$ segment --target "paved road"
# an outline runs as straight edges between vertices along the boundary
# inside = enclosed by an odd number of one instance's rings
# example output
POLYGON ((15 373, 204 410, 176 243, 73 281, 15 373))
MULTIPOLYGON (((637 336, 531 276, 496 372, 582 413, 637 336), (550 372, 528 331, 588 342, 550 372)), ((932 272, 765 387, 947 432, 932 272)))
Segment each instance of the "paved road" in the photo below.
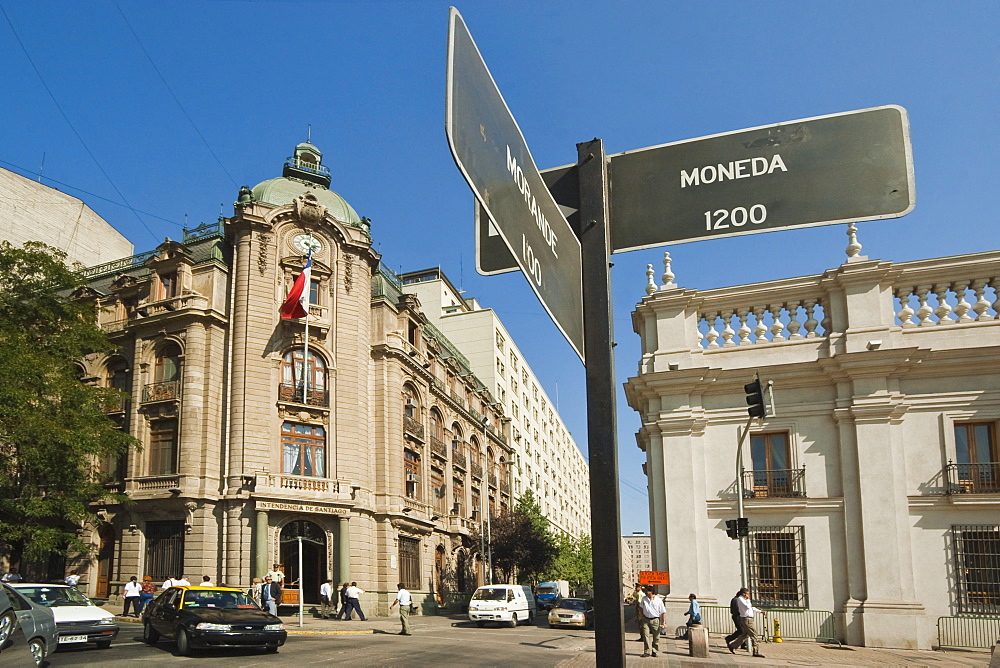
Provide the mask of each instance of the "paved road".
MULTIPOLYGON (((371 618, 366 622, 340 622, 307 618, 301 629, 293 617, 284 618, 290 633, 287 644, 275 656, 247 650, 234 650, 197 653, 192 657, 176 657, 170 640, 150 647, 141 641, 141 626, 126 622, 112 649, 85 648, 60 651, 50 658, 52 668, 64 666, 99 666, 103 668, 133 668, 137 665, 211 664, 213 668, 253 666, 311 666, 338 665, 355 666, 448 667, 452 666, 537 668, 557 666, 568 668, 596 666, 592 631, 551 629, 543 626, 522 626, 515 629, 490 626, 481 629, 460 617, 411 616, 414 636, 398 636, 399 621, 389 618, 371 618)), ((754 659, 743 653, 731 656, 719 639, 711 637, 711 656, 705 660, 688 658, 687 642, 661 638, 661 652, 657 658, 640 659, 642 648, 630 626, 625 643, 628 664, 685 668, 701 665, 750 666, 761 668, 768 666, 988 666, 990 658, 988 652, 925 652, 830 646, 811 642, 789 642, 762 646, 767 659, 754 659)))

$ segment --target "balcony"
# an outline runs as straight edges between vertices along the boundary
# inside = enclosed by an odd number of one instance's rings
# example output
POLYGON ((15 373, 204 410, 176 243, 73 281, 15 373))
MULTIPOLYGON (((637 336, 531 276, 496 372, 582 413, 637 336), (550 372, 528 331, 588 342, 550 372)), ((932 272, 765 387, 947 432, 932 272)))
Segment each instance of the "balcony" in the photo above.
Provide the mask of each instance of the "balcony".
POLYGON ((438 456, 442 459, 447 459, 447 445, 439 438, 432 435, 430 438, 431 450, 433 454, 438 456))
POLYGON ((465 470, 467 463, 466 456, 463 451, 457 450, 453 450, 452 457, 453 461, 453 465, 457 468, 465 470))
POLYGON ((177 401, 180 397, 180 381, 174 380, 148 384, 143 387, 142 400, 143 403, 149 403, 163 401, 177 401))
POLYGON ((412 435, 421 440, 424 440, 424 426, 418 421, 410 416, 404 415, 403 418, 403 423, 404 431, 412 435))
POLYGON ((481 479, 483 474, 483 470, 482 465, 474 460, 471 464, 471 472, 473 476, 481 479))
POLYGON ((329 407, 329 395, 325 389, 310 388, 306 388, 301 384, 295 384, 283 383, 279 385, 278 394, 279 400, 283 402, 295 403, 318 407, 329 407))
POLYGON ((806 496, 804 488, 804 479, 805 467, 798 469, 783 469, 743 471, 744 498, 801 498, 806 496))
POLYGON ((139 491, 156 491, 180 489, 180 475, 163 475, 159 476, 148 476, 126 479, 128 489, 139 491))
POLYGON ((110 415, 115 414, 121 414, 126 412, 129 404, 130 398, 129 396, 122 396, 105 401, 101 403, 101 408, 103 412, 110 415))
POLYGON ((337 480, 327 478, 273 473, 257 473, 255 492, 282 492, 320 494, 334 494, 339 493, 339 484, 337 480))
POLYGON ((949 462, 946 467, 947 489, 947 494, 1000 494, 1000 462, 975 463, 971 464, 957 464, 949 462))
POLYGON ((495 487, 497 486, 497 478, 496 474, 492 473, 491 472, 488 476, 488 482, 490 486, 495 487))

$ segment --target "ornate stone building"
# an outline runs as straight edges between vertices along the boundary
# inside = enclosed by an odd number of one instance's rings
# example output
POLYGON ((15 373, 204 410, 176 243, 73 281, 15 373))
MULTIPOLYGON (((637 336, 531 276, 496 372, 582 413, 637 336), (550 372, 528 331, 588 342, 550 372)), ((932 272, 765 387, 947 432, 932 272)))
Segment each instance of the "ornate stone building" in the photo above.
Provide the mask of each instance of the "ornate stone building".
POLYGON ((120 347, 119 355, 85 360, 87 380, 124 389, 132 399, 108 409, 144 446, 121 462, 104 462, 109 485, 120 487, 132 503, 101 508, 107 523, 89 534, 97 555, 87 567, 91 595, 109 595, 131 576, 209 575, 217 582, 244 586, 278 562, 292 583, 301 579, 306 602, 317 600, 322 579, 355 580, 368 592, 368 606, 391 603, 397 582, 405 582, 423 601, 473 587, 482 574, 478 540, 473 540, 486 515, 511 504, 509 477, 510 450, 500 415, 482 393, 483 387, 444 336, 428 327, 419 304, 373 251, 370 224, 330 187, 330 175, 316 146, 303 142, 285 164, 282 176, 242 189, 232 217, 185 232, 182 241, 167 240, 153 251, 88 269, 91 292, 107 309, 100 324, 120 347), (281 319, 279 309, 311 251, 308 319, 281 319), (499 428, 481 429, 484 414, 499 428))
POLYGON ((757 606, 785 608, 783 623, 797 611, 826 611, 823 633, 856 645, 925 649, 945 643, 938 620, 1000 614, 1000 370, 1000 251, 898 263, 862 257, 852 230, 847 262, 822 274, 709 290, 679 288, 667 262, 661 286, 649 266, 647 293, 633 313, 633 325, 643 342, 638 374, 626 383, 626 396, 643 421, 636 442, 647 455, 654 570, 670 571, 673 590, 667 598, 669 614, 682 614, 689 590, 697 592, 702 603, 725 605, 740 585, 739 543, 727 537, 725 521, 737 518, 740 489, 750 535, 745 539, 748 583, 757 606), (751 425, 741 459, 737 460, 738 432, 749 422, 744 387, 756 373, 773 384, 777 413, 751 425))

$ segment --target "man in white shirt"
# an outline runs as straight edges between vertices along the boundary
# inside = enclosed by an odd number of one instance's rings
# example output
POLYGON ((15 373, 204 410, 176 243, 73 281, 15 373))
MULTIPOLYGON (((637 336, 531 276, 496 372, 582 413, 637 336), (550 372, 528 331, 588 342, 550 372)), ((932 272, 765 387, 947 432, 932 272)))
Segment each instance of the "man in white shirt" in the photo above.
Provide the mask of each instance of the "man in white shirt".
POLYGON ((747 641, 749 650, 752 650, 754 657, 765 658, 758 650, 758 638, 754 626, 754 617, 758 614, 766 614, 765 612, 753 606, 750 601, 750 593, 748 589, 742 588, 736 600, 739 612, 738 627, 739 632, 733 641, 727 643, 730 652, 735 654, 735 648, 747 641))
POLYGON ((210 576, 204 575, 201 583, 199 583, 199 586, 208 587, 216 587, 211 581, 210 576))
POLYGON ((69 586, 77 586, 81 578, 81 577, 76 570, 72 570, 69 575, 66 576, 64 580, 65 584, 69 586))
POLYGON ((639 600, 639 609, 641 616, 639 620, 640 632, 644 645, 643 657, 657 656, 659 635, 662 625, 665 621, 666 612, 663 600, 654 594, 654 588, 648 585, 643 588, 644 595, 639 600))
POLYGON ((352 621, 352 612, 356 611, 360 620, 362 621, 366 621, 366 617, 360 607, 359 596, 365 591, 357 587, 357 582, 352 582, 346 592, 348 608, 347 615, 347 621, 352 621))
POLYGON ((398 590, 396 598, 390 606, 390 611, 393 606, 399 605, 399 613, 402 630, 399 633, 399 635, 411 635, 409 623, 409 618, 412 602, 412 598, 410 592, 404 587, 404 583, 397 584, 398 590))
POLYGON ((333 609, 331 602, 333 598, 334 592, 331 579, 327 579, 320 587, 321 608, 320 613, 320 618, 327 619, 331 616, 333 609))

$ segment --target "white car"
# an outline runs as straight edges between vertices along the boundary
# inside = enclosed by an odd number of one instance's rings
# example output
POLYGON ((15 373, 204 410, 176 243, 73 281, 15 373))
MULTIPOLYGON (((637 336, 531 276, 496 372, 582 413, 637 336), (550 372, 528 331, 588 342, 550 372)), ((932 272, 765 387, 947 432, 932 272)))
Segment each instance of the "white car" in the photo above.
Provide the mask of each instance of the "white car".
POLYGON ((468 607, 468 618, 482 628, 489 621, 514 627, 523 622, 529 624, 533 622, 536 611, 535 599, 529 587, 521 585, 495 584, 480 587, 474 592, 468 607))
POLYGON ((54 584, 10 583, 10 587, 37 605, 50 609, 55 619, 59 646, 94 643, 101 648, 108 648, 119 632, 119 626, 113 614, 99 607, 74 587, 54 584))

